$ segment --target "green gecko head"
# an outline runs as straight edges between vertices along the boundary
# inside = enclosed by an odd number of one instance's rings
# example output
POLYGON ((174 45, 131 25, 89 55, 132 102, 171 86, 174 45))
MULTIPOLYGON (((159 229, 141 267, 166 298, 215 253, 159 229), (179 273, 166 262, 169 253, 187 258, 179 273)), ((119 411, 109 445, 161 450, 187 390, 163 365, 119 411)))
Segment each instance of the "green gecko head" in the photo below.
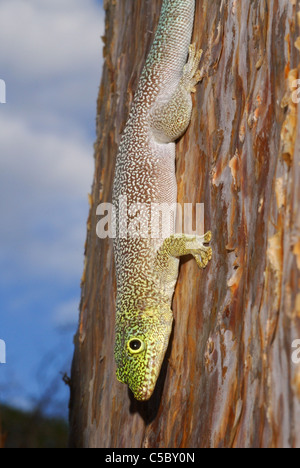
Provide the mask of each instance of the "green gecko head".
POLYGON ((119 381, 128 385, 137 400, 148 400, 152 395, 160 370, 168 344, 170 333, 171 333, 173 316, 171 310, 168 306, 164 305, 162 307, 146 309, 142 311, 127 312, 118 316, 116 329, 115 356, 117 367, 117 377, 119 381))

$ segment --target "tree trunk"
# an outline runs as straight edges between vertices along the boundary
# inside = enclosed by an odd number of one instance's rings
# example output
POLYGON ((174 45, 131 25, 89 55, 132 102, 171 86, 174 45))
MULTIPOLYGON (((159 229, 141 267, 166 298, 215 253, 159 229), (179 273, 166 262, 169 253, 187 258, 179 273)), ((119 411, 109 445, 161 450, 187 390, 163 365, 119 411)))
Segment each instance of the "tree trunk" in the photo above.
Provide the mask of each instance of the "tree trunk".
POLYGON ((292 342, 300 337, 300 294, 299 290, 300 248, 300 165, 300 107, 296 102, 295 81, 300 75, 300 3, 296 0, 197 0, 193 42, 206 51, 211 46, 209 74, 197 88, 191 124, 177 146, 177 177, 180 202, 205 203, 205 228, 213 231, 213 258, 206 270, 200 271, 193 260, 182 261, 173 304, 175 323, 168 351, 154 395, 148 402, 136 402, 126 386, 116 381, 114 355, 115 277, 112 240, 99 240, 96 234, 97 204, 110 202, 115 163, 120 138, 159 17, 162 0, 105 0, 106 26, 103 73, 98 102, 97 137, 95 148, 95 171, 88 228, 79 328, 76 336, 72 375, 70 410, 70 444, 74 447, 186 447, 300 447, 300 364, 292 360, 292 342))

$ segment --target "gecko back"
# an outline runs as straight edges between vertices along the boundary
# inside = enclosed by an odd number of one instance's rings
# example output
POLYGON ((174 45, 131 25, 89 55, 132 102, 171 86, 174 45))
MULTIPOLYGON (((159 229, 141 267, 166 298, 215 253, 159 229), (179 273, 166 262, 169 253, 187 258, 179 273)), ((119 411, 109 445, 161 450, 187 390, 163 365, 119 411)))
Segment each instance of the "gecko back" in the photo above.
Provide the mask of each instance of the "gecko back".
POLYGON ((202 245, 210 240, 210 232, 203 237, 172 233, 166 238, 161 235, 153 237, 152 217, 153 207, 164 205, 172 207, 177 201, 177 190, 175 172, 175 142, 185 131, 191 119, 192 105, 191 95, 200 79, 199 63, 202 51, 196 53, 194 45, 190 46, 194 18, 195 0, 164 0, 156 35, 141 76, 130 114, 122 136, 117 158, 113 192, 113 202, 116 209, 116 220, 117 234, 114 244, 117 284, 117 295, 115 356, 117 367, 117 376, 120 381, 129 385, 135 397, 140 400, 148 400, 154 389, 168 344, 172 326, 171 302, 178 275, 179 257, 191 253, 200 267, 205 267, 211 257, 211 249, 202 245))

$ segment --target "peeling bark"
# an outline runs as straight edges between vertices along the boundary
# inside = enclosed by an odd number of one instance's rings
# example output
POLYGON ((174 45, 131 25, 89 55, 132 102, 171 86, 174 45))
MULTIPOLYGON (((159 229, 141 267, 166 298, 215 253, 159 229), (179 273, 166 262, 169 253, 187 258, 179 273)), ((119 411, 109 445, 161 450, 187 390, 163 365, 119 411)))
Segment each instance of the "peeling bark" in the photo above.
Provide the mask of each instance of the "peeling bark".
POLYGON ((205 228, 213 231, 213 260, 204 272, 199 271, 195 262, 188 259, 182 262, 173 305, 175 323, 166 359, 153 397, 145 403, 135 401, 126 386, 116 381, 114 355, 115 277, 112 242, 96 237, 96 207, 100 202, 110 202, 117 149, 138 81, 159 17, 161 0, 105 0, 106 24, 103 77, 99 93, 95 155, 95 174, 90 204, 79 326, 75 341, 70 404, 70 446, 82 447, 300 447, 300 365, 292 362, 292 341, 300 337, 300 240, 300 165, 300 106, 293 102, 294 82, 300 75, 300 2, 296 0, 198 0, 193 41, 204 50, 211 46, 209 74, 197 88, 191 125, 177 146, 177 176, 180 202, 205 203, 205 228))

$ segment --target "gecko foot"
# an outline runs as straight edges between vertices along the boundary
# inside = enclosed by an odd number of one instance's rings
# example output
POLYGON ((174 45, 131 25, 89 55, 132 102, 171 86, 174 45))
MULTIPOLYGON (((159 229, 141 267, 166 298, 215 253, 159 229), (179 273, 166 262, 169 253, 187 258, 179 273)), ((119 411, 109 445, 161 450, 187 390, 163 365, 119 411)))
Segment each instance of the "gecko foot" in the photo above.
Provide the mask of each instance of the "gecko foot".
POLYGON ((193 257, 194 257, 198 267, 203 269, 206 268, 207 264, 208 264, 212 257, 212 249, 209 247, 202 246, 202 247, 199 251, 199 253, 192 253, 193 257))
POLYGON ((196 86, 198 82, 202 80, 203 76, 202 71, 198 69, 203 52, 202 48, 196 51, 196 44, 191 44, 189 48, 189 57, 187 62, 184 68, 183 75, 183 79, 186 85, 187 91, 194 93, 196 92, 196 86))
POLYGON ((187 242, 187 247, 190 252, 194 257, 199 268, 205 268, 211 259, 212 257, 212 248, 204 245, 205 243, 209 243, 211 241, 212 235, 209 230, 204 236, 195 236, 187 242))
POLYGON ((162 258, 168 258, 168 254, 174 257, 179 257, 191 254, 195 259, 197 263, 200 268, 205 268, 212 257, 212 251, 211 247, 203 245, 210 242, 212 236, 210 231, 203 236, 182 234, 177 234, 173 235, 165 240, 161 248, 158 253, 158 258, 160 258, 162 263, 162 258))

